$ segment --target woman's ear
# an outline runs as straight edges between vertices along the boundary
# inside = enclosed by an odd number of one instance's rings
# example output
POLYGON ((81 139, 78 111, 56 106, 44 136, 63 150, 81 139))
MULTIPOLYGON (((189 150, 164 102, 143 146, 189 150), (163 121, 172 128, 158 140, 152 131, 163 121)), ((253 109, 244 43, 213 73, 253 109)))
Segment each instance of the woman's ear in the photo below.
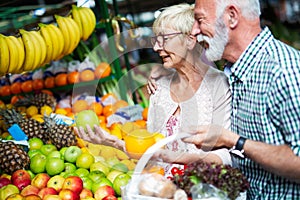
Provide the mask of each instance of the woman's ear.
POLYGON ((188 35, 187 42, 187 46, 189 50, 190 50, 194 49, 195 45, 196 45, 197 41, 196 37, 192 35, 188 35))

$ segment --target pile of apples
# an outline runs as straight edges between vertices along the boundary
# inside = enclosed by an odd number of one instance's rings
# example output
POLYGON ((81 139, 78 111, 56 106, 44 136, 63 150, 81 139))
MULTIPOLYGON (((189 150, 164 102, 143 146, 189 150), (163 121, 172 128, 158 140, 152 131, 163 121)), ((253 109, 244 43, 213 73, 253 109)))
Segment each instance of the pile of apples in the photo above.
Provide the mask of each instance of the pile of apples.
POLYGON ((83 148, 76 146, 64 147, 58 151, 54 145, 48 144, 44 144, 39 138, 33 138, 28 141, 30 147, 28 153, 31 161, 29 169, 22 169, 15 171, 12 175, 4 174, 0 175, 0 199, 3 200, 114 200, 121 199, 121 187, 126 185, 131 180, 130 170, 116 158, 104 159, 98 157, 95 161, 95 157, 83 148))

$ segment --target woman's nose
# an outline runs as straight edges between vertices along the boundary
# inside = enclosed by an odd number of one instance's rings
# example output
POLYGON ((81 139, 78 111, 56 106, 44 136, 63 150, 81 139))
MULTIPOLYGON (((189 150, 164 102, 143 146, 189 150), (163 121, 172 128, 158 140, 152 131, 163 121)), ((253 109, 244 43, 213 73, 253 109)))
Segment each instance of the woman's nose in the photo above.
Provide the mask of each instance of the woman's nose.
POLYGON ((157 41, 156 41, 154 45, 153 46, 153 50, 156 51, 162 50, 162 48, 157 41))

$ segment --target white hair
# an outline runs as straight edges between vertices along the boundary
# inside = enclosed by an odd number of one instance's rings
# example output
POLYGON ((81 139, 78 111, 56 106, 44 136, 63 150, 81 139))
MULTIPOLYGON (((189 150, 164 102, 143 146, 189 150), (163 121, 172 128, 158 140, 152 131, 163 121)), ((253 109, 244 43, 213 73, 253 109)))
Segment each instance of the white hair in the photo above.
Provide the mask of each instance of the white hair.
POLYGON ((233 4, 237 6, 237 7, 241 9, 242 14, 246 19, 253 20, 259 17, 261 13, 260 9, 260 5, 259 0, 215 0, 217 8, 216 11, 217 18, 218 17, 222 15, 227 5, 233 4))

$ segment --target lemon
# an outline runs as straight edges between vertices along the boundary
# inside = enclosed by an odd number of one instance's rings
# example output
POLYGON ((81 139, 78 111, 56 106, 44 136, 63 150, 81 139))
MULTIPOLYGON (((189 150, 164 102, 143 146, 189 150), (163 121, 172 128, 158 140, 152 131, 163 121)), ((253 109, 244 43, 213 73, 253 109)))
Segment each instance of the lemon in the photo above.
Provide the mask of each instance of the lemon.
POLYGON ((34 115, 30 118, 34 119, 39 122, 42 123, 44 122, 44 119, 42 115, 41 114, 38 114, 34 115))
POLYGON ((51 107, 47 105, 45 105, 41 107, 40 112, 42 115, 48 115, 49 116, 53 111, 51 107))
POLYGON ((67 115, 67 111, 65 109, 61 108, 57 108, 55 111, 56 114, 66 115, 65 116, 67 115))
POLYGON ((27 108, 26 111, 26 115, 30 117, 34 116, 34 115, 38 114, 38 108, 35 106, 31 106, 27 108))

